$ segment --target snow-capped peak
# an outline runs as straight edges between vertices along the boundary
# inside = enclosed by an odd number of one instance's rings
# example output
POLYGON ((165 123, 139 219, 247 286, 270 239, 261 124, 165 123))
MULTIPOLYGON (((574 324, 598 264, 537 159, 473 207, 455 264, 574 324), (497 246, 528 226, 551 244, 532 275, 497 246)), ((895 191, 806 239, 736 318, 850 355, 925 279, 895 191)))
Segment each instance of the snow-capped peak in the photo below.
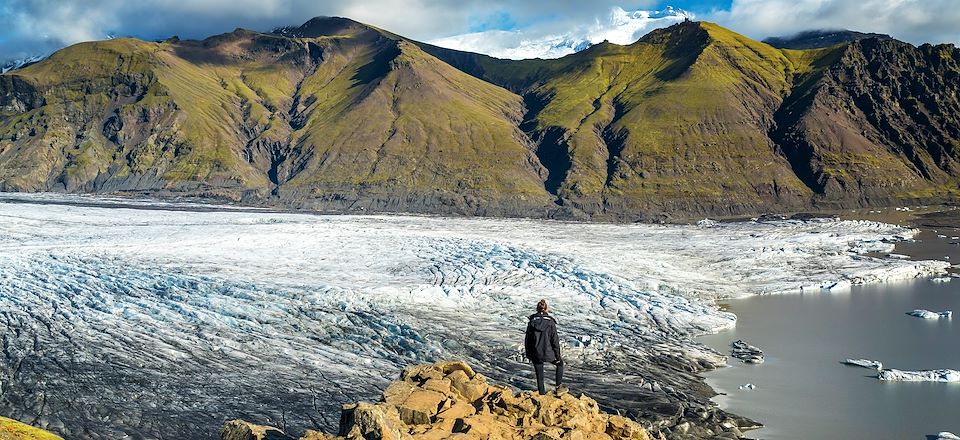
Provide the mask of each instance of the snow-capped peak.
POLYGON ((0 74, 8 72, 14 70, 18 69, 27 65, 35 63, 45 58, 45 56, 39 55, 34 55, 26 57, 17 59, 8 60, 0 64, 0 74))
POLYGON ((452 36, 431 41, 432 44, 453 49, 482 53, 501 58, 519 59, 528 58, 556 58, 586 49, 592 45, 605 41, 620 44, 629 44, 634 42, 644 34, 654 29, 671 25, 695 17, 692 13, 671 7, 655 11, 643 10, 627 11, 619 7, 614 7, 604 19, 597 18, 594 23, 577 27, 564 33, 540 33, 534 30, 521 30, 511 31, 495 30, 452 36))

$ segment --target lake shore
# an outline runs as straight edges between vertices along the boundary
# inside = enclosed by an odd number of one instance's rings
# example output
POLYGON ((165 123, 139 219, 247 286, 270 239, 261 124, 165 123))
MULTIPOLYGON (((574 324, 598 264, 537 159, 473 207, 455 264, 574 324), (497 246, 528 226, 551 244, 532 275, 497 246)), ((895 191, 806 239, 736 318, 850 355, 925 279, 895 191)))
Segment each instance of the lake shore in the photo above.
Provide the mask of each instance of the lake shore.
MULTIPOLYGON (((728 367, 703 374, 708 384, 720 393, 714 400, 724 409, 756 419, 767 425, 749 436, 762 439, 829 438, 920 438, 942 431, 959 431, 960 427, 943 407, 956 407, 960 402, 960 387, 936 383, 880 383, 869 371, 840 365, 845 358, 879 359, 886 367, 916 369, 960 368, 960 358, 943 357, 937 348, 957 340, 960 335, 949 322, 931 323, 904 314, 911 309, 960 309, 960 305, 949 286, 955 283, 919 279, 851 287, 847 290, 744 298, 721 302, 723 308, 739 316, 736 329, 696 339, 721 352, 728 353, 730 341, 741 339, 765 349, 766 361, 761 365, 746 365, 730 357, 728 367), (868 417, 876 417, 872 423, 873 427, 866 426, 868 417), (804 413, 804 423, 797 423, 800 413, 804 413), (848 390, 844 393, 831 394, 836 390, 848 390), (886 346, 898 347, 891 352, 886 346), (804 436, 795 435, 801 429, 804 436)), ((939 260, 947 262, 960 260, 960 212, 954 209, 921 211, 912 209, 888 212, 846 213, 840 217, 898 224, 920 229, 912 239, 896 242, 892 253, 877 253, 872 256, 919 261, 939 260)), ((957 274, 956 266, 947 270, 957 274)))

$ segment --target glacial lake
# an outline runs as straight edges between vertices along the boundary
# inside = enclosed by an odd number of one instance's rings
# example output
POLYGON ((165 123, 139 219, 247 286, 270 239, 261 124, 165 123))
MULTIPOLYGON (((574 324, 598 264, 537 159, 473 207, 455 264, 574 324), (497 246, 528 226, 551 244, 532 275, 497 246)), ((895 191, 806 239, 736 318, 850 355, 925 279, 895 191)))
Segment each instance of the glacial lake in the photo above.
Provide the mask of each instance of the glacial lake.
MULTIPOLYGON (((729 355, 729 343, 740 338, 765 351, 765 364, 749 365, 731 357, 729 367, 706 374, 708 383, 722 394, 714 399, 721 407, 764 423, 767 427, 747 433, 749 438, 765 439, 923 439, 942 430, 960 434, 960 383, 879 382, 875 371, 840 364, 846 358, 862 358, 882 361, 884 367, 905 370, 960 369, 960 316, 949 320, 926 320, 906 315, 908 311, 919 309, 960 311, 960 278, 944 283, 920 279, 914 281, 857 286, 841 292, 771 295, 728 301, 725 306, 739 316, 736 329, 698 338, 702 343, 729 355), (755 390, 740 390, 740 385, 755 384, 755 390)), ((960 260, 960 246, 950 244, 957 231, 923 231, 917 242, 898 245, 897 251, 920 258, 960 260)))

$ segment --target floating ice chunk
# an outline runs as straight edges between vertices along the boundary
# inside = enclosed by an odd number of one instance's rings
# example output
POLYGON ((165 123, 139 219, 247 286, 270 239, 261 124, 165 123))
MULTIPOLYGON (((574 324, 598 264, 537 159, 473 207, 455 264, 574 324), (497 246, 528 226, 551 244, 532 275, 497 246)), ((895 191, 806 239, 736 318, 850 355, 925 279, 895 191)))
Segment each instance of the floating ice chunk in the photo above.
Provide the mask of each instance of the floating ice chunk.
POLYGON ((878 371, 882 371, 882 363, 879 361, 864 359, 847 359, 841 363, 847 365, 858 366, 864 368, 873 369, 878 371))
POLYGON ((948 311, 935 312, 921 309, 917 309, 906 313, 909 315, 925 319, 942 319, 940 318, 948 319, 952 319, 952 311, 946 310, 948 311))
POLYGON ((907 260, 911 258, 910 256, 901 254, 890 253, 890 254, 886 255, 890 258, 898 259, 907 260))
POLYGON ((960 436, 958 436, 950 432, 947 432, 943 431, 945 432, 940 432, 934 436, 927 436, 933 438, 933 440, 960 440, 960 436))
POLYGON ((697 222, 697 226, 700 227, 706 228, 715 227, 718 225, 718 222, 714 220, 707 218, 704 219, 697 222))
POLYGON ((928 382, 960 382, 960 371, 947 369, 916 371, 907 371, 894 369, 882 370, 878 375, 878 379, 882 381, 928 382))
POLYGON ((731 344, 731 355, 745 363, 752 364, 760 364, 764 362, 764 355, 762 350, 741 340, 737 340, 731 344))
POLYGON ((947 238, 947 236, 946 235, 938 234, 937 237, 940 238, 947 238))
POLYGON ((751 383, 747 383, 747 384, 739 386, 739 389, 742 390, 752 390, 756 388, 756 386, 755 385, 751 383))
POLYGON ((932 282, 939 283, 944 283, 949 282, 954 278, 950 277, 936 277, 931 279, 932 282))

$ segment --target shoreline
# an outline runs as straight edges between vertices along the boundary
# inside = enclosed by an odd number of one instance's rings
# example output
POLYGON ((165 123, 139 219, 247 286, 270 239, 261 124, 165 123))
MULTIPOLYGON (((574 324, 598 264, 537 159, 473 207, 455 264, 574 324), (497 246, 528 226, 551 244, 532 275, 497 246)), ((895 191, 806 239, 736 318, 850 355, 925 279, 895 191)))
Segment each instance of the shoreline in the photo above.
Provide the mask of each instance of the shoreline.
MULTIPOLYGON (((919 230, 911 239, 894 242, 894 249, 888 253, 871 253, 867 256, 882 258, 894 258, 889 255, 900 255, 908 257, 905 261, 944 261, 943 245, 955 246, 949 242, 960 243, 960 240, 952 237, 960 237, 960 210, 949 208, 944 210, 931 209, 923 210, 906 210, 896 209, 888 211, 874 210, 865 213, 853 211, 837 214, 841 220, 855 220, 876 221, 919 230)), ((736 361, 728 355, 727 365, 718 369, 705 372, 701 377, 707 385, 718 394, 709 400, 725 411, 737 411, 728 397, 736 390, 717 382, 717 378, 707 377, 712 373, 735 366, 731 362, 736 361)), ((730 301, 755 299, 756 295, 715 301, 715 303, 721 310, 733 313, 739 318, 740 314, 731 306, 730 301)), ((885 281, 878 283, 870 283, 856 286, 863 287, 886 283, 911 283, 918 280, 935 278, 935 274, 911 279, 885 281)), ((960 269, 953 262, 950 267, 946 268, 946 274, 960 274, 960 269)), ((703 343, 702 338, 717 335, 722 335, 724 331, 716 333, 698 336, 694 340, 703 343)), ((764 425, 757 430, 777 429, 764 425)), ((731 333, 730 341, 737 338, 731 333)), ((758 422, 764 423, 761 417, 758 422)))
MULTIPOLYGON (((304 208, 280 207, 268 205, 246 204, 228 199, 192 196, 171 196, 160 194, 30 192, 0 191, 0 200, 15 203, 33 203, 54 205, 161 210, 183 212, 240 212, 313 215, 320 216, 367 216, 412 217, 448 219, 485 219, 540 221, 579 224, 616 225, 645 224, 652 225, 692 225, 704 219, 726 222, 749 221, 755 219, 800 219, 836 217, 845 220, 867 220, 902 225, 938 214, 949 214, 947 222, 960 229, 960 207, 944 203, 937 205, 907 205, 864 208, 838 209, 834 208, 793 210, 760 213, 753 215, 714 215, 679 213, 663 214, 663 219, 656 221, 617 221, 605 219, 591 220, 527 216, 467 215, 422 212, 347 210, 319 210, 304 208)), ((936 221, 932 216, 926 222, 936 221)))

